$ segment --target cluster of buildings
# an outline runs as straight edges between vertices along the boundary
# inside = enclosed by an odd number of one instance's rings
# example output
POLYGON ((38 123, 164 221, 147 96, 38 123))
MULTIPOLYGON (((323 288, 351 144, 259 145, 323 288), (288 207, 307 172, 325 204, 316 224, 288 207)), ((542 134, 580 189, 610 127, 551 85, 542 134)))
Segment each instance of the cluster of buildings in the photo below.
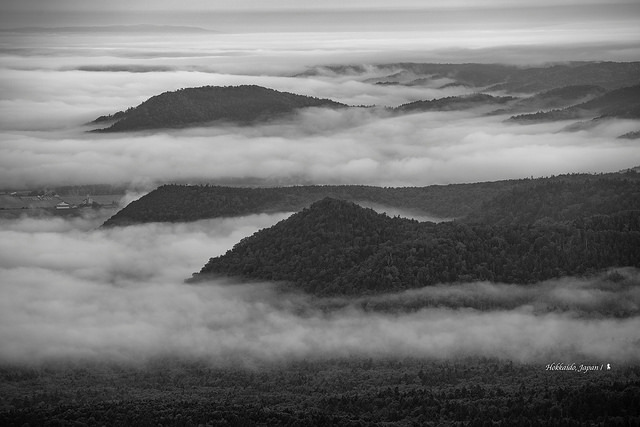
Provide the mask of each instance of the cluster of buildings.
POLYGON ((73 205, 62 200, 57 204, 55 205, 55 209, 58 210, 74 209, 78 208, 87 207, 92 207, 94 203, 94 201, 88 194, 87 197, 78 205, 73 205))
MULTIPOLYGON (((101 207, 105 206, 116 205, 117 201, 111 201, 111 203, 98 203, 94 198, 89 195, 85 197, 71 195, 62 197, 54 192, 40 192, 36 194, 33 192, 23 191, 19 192, 16 191, 12 192, 0 192, 0 210, 14 210, 37 209, 53 209, 60 211, 92 207, 101 207)), ((101 197, 104 199, 109 196, 101 197)))

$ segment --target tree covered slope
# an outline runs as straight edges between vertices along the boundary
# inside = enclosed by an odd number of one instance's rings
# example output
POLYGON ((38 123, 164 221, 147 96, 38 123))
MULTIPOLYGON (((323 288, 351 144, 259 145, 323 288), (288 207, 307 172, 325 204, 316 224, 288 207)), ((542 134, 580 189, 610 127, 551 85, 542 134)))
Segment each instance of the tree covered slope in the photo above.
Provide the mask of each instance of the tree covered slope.
POLYGON ((269 228, 262 230, 243 240, 222 256, 211 259, 191 280, 198 281, 216 275, 221 275, 261 280, 286 281, 307 292, 319 295, 362 295, 403 290, 441 283, 487 280, 510 283, 531 283, 556 277, 588 273, 609 267, 640 266, 640 210, 620 211, 607 215, 584 217, 568 223, 525 225, 501 225, 481 223, 443 222, 438 224, 385 216, 347 201, 326 198, 269 228))
POLYGON ((104 227, 119 226, 149 222, 172 222, 193 221, 207 218, 239 216, 267 212, 288 212, 297 211, 325 197, 335 198, 404 209, 411 213, 441 217, 463 216, 478 208, 483 201, 488 200, 505 190, 511 188, 521 181, 501 181, 495 182, 419 187, 391 188, 352 185, 332 186, 303 186, 260 188, 251 188, 197 185, 164 185, 128 205, 105 222, 104 227))
POLYGON ((173 128, 218 121, 246 124, 275 117, 308 107, 328 107, 333 108, 346 107, 345 105, 329 100, 288 93, 253 85, 220 87, 210 86, 183 89, 171 92, 166 92, 151 98, 134 108, 108 116, 99 117, 93 123, 101 123, 115 121, 111 126, 97 131, 104 132, 115 132, 165 128, 173 128))
POLYGON ((549 217, 555 221, 571 221, 587 212, 593 215, 607 213, 619 206, 632 206, 640 210, 637 191, 640 186, 640 174, 631 171, 627 173, 616 173, 601 175, 577 174, 545 178, 513 180, 467 184, 435 185, 424 187, 402 187, 398 188, 350 185, 332 186, 303 186, 256 188, 200 185, 163 185, 125 207, 106 221, 104 227, 122 226, 150 222, 184 222, 211 218, 241 216, 249 214, 298 211, 326 197, 352 201, 360 204, 398 209, 416 215, 463 219, 478 222, 514 222, 526 224, 549 217))

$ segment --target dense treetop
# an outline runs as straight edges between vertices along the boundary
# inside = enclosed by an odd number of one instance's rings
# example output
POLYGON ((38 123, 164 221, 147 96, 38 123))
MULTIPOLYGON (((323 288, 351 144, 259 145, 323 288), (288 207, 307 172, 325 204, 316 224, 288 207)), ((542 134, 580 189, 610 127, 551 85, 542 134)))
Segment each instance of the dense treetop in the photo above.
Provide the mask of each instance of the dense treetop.
POLYGON ((87 425, 188 426, 210 425, 327 426, 378 426, 401 425, 439 426, 632 426, 640 424, 640 367, 613 365, 614 369, 580 374, 545 370, 541 363, 527 365, 492 359, 447 359, 440 361, 416 358, 401 360, 382 360, 374 357, 325 360, 304 360, 263 366, 220 368, 206 363, 163 360, 143 366, 94 366, 74 365, 67 367, 0 367, 0 423, 4 426, 50 425, 73 426, 87 425))
POLYGON ((640 266, 640 206, 634 205, 635 210, 620 210, 609 215, 582 216, 571 222, 539 222, 534 225, 508 221, 508 225, 484 223, 443 222, 438 224, 385 216, 347 201, 326 198, 273 226, 244 239, 222 256, 212 259, 194 276, 194 280, 206 279, 212 275, 222 275, 289 282, 306 291, 319 295, 357 295, 396 291, 441 283, 485 280, 525 284, 567 275, 585 274, 609 267, 640 266))

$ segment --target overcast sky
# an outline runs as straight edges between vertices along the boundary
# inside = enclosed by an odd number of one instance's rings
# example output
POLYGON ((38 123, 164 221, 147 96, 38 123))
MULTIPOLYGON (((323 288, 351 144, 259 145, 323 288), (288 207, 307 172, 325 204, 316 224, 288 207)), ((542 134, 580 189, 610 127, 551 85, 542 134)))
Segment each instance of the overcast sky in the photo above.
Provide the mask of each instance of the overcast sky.
POLYGON ((125 24, 195 25, 215 30, 244 32, 270 30, 294 31, 319 30, 409 30, 424 29, 428 26, 466 26, 470 28, 504 26, 535 28, 550 25, 590 25, 593 31, 619 30, 626 27, 633 28, 640 15, 640 1, 572 0, 475 0, 439 0, 433 1, 403 0, 390 2, 381 0, 361 1, 329 0, 321 2, 306 0, 270 0, 266 1, 246 0, 190 0, 178 2, 166 0, 113 0, 106 2, 79 0, 2 0, 0 24, 5 28, 28 26, 114 25, 125 24))

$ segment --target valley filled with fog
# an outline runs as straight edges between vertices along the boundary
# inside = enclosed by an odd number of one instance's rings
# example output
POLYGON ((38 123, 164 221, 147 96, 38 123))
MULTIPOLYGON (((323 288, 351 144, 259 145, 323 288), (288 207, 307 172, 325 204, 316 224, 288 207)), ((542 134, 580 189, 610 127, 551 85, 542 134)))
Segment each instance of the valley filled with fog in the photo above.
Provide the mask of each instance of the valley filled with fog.
POLYGON ((222 279, 187 285, 183 282, 210 257, 220 255, 241 239, 288 216, 265 214, 180 224, 152 224, 97 230, 103 218, 3 220, 0 235, 0 267, 3 279, 0 316, 2 348, 0 356, 3 363, 34 363, 70 360, 75 361, 142 362, 169 356, 204 361, 223 366, 321 357, 420 357, 440 359, 479 356, 530 363, 576 358, 584 361, 638 363, 638 320, 640 270, 622 269, 613 280, 605 274, 589 278, 568 278, 524 286, 483 282, 439 286, 360 299, 321 298, 286 292, 275 283, 240 283, 222 279), (405 311, 400 307, 415 304, 418 300, 429 305, 405 311), (385 302, 397 310, 384 310, 385 302))
POLYGON ((51 420, 86 425, 344 425, 390 423, 401 425, 470 425, 471 420, 516 425, 516 421, 637 422, 640 380, 640 237, 638 175, 640 164, 638 6, 630 3, 563 2, 454 2, 429 6, 406 0, 400 6, 350 7, 332 1, 308 10, 280 0, 253 12, 249 0, 218 10, 205 1, 193 0, 179 7, 163 1, 142 5, 115 0, 108 11, 71 0, 41 4, 10 0, 0 17, 0 425, 37 425, 51 420), (243 86, 215 105, 197 101, 204 87, 243 86), (349 292, 312 292, 346 277, 364 278, 349 292), (307 222, 297 221, 316 199, 330 200, 307 222), (590 372, 555 372, 557 364, 589 366, 590 372), (137 114, 139 128, 109 128, 137 114), (246 110, 263 101, 266 106, 248 120, 241 119, 246 110), (395 218, 388 218, 332 198, 350 200, 395 218), (303 283, 295 274, 322 272, 323 276, 303 283), (535 274, 518 275, 514 266, 535 266, 535 274), (393 222, 405 240, 386 238, 393 222), (232 95, 257 89, 266 97, 232 95), (286 262, 267 265, 276 251, 286 262), (297 108, 292 100, 321 103, 297 108), (324 270, 353 272, 335 278, 324 270), (397 187, 428 187, 423 193, 397 187), (383 286, 371 285, 374 272, 383 286), (413 281, 398 286, 399 276, 413 281))
MULTIPOLYGON (((388 186, 417 186, 544 176, 565 173, 614 171, 640 164, 636 141, 616 138, 637 128, 634 120, 611 120, 585 131, 566 131, 567 121, 523 125, 507 121, 509 114, 489 115, 489 108, 394 115, 388 108, 419 100, 458 96, 478 92, 444 77, 424 80, 420 85, 375 84, 393 78, 403 83, 420 77, 393 67, 317 68, 313 66, 355 59, 341 48, 340 33, 290 42, 283 34, 175 33, 158 40, 159 34, 132 37, 96 33, 88 29, 83 32, 19 35, 5 34, 2 71, 0 183, 9 190, 50 188, 63 185, 110 184, 149 190, 162 183, 261 182, 266 185, 317 184, 362 184, 388 186), (92 119, 134 106, 156 94, 185 87, 239 85, 257 85, 369 108, 342 110, 307 108, 287 117, 247 126, 229 124, 108 134, 88 133, 92 119)), ((328 314, 313 308, 315 303, 297 295, 284 305, 274 283, 185 285, 183 281, 210 257, 222 254, 243 238, 284 218, 287 214, 261 215, 178 224, 157 223, 105 230, 97 228, 105 217, 23 218, 2 221, 2 318, 3 361, 99 358, 125 360, 167 353, 214 360, 348 355, 487 356, 530 362, 570 353, 600 360, 636 361, 638 319, 588 315, 605 291, 584 278, 562 281, 523 304, 487 312, 446 302, 483 287, 500 295, 490 283, 459 285, 455 294, 443 297, 442 306, 401 314, 366 312, 350 304, 328 314), (586 301, 578 316, 571 308, 535 309, 560 292, 586 301), (300 304, 310 309, 301 315, 295 311, 300 304)), ((617 295, 611 304, 624 304, 624 312, 638 310, 637 290, 617 295)), ((374 59, 366 52, 379 38, 355 41, 364 59, 374 59)), ((395 59, 391 48, 375 58, 378 63, 395 59)), ((415 39, 399 38, 400 46, 410 47, 415 39)), ((627 281, 638 282, 637 271, 629 270, 627 281)))
MULTIPOLYGON (((259 183, 263 185, 320 184, 361 184, 387 186, 418 186, 546 176, 567 173, 619 171, 640 164, 636 141, 617 137, 637 129, 636 120, 611 119, 584 130, 566 130, 573 121, 524 124, 505 121, 511 114, 490 114, 492 108, 395 114, 389 109, 413 101, 465 95, 479 92, 445 77, 415 75, 398 66, 322 67, 349 61, 390 64, 404 51, 403 60, 415 60, 419 33, 396 34, 393 45, 381 46, 381 35, 365 34, 345 47, 347 33, 304 33, 296 40, 281 32, 234 34, 177 30, 172 33, 125 35, 100 32, 98 27, 72 31, 4 32, 0 110, 0 181, 6 190, 43 189, 66 185, 111 184, 146 192, 163 183, 259 183), (94 118, 130 108, 159 93, 186 87, 240 85, 261 86, 363 107, 344 110, 308 108, 274 120, 250 125, 224 124, 109 134, 90 133, 94 118)), ((3 361, 106 357, 118 360, 165 353, 220 359, 226 357, 271 358, 317 354, 401 354, 443 357, 470 354, 529 361, 567 353, 636 362, 638 343, 632 332, 638 325, 637 317, 590 316, 589 302, 605 291, 580 279, 561 281, 551 294, 566 293, 587 300, 586 318, 567 309, 536 310, 541 300, 487 312, 464 306, 434 307, 403 314, 366 313, 349 305, 329 314, 312 310, 300 317, 293 309, 300 301, 271 306, 279 297, 273 283, 186 285, 182 282, 211 256, 221 255, 241 239, 284 218, 286 214, 261 215, 178 224, 152 224, 111 229, 96 229, 105 218, 93 217, 18 218, 2 220, 3 317, 1 337, 3 361)), ((625 303, 625 312, 637 310, 638 291, 627 291, 611 304, 625 303)), ((484 283, 457 286, 462 295, 480 287, 503 286, 484 283)), ((444 46, 432 45, 433 59, 444 54, 444 46)), ((489 39, 480 47, 489 55, 494 47, 489 39)), ((627 280, 637 282, 637 272, 630 269, 627 280)))
MULTIPOLYGON (((346 40, 334 35, 318 35, 319 41, 293 40, 283 34, 231 35, 217 33, 126 36, 74 32, 58 34, 4 35, 0 108, 0 125, 3 143, 0 149, 0 182, 8 190, 83 184, 131 184, 151 189, 161 182, 193 182, 240 181, 248 178, 268 184, 361 184, 395 186, 442 184, 545 176, 578 172, 612 172, 640 164, 640 156, 633 140, 616 138, 638 129, 633 120, 609 120, 589 130, 564 131, 573 121, 525 124, 505 122, 511 114, 491 115, 486 108, 393 115, 385 109, 414 101, 476 93, 480 89, 454 85, 447 78, 434 78, 418 85, 374 84, 395 72, 370 66, 358 71, 304 73, 317 65, 356 60, 340 47, 346 40), (104 135, 85 132, 97 127, 85 125, 97 117, 132 107, 157 94, 187 87, 237 85, 258 85, 282 91, 328 99, 355 106, 377 106, 339 111, 324 109, 305 109, 272 122, 243 126, 230 125, 104 135), (333 38, 338 38, 335 44, 324 44, 333 38)), ((376 54, 376 63, 393 61, 395 48, 404 47, 402 37, 395 46, 376 54)), ((366 39, 354 42, 352 49, 371 49, 366 39)))

